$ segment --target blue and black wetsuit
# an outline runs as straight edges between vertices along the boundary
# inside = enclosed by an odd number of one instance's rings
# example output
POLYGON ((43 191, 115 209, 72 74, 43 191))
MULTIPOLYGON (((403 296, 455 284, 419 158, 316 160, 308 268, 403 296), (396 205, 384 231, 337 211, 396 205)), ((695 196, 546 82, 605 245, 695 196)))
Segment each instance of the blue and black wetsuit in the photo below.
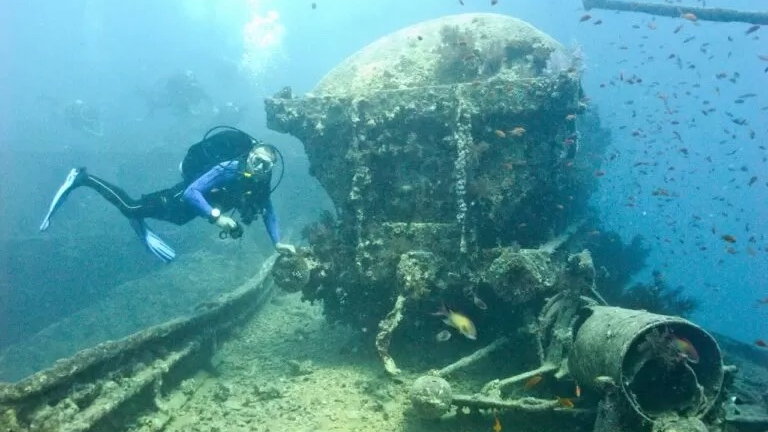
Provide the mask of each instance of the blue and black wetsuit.
POLYGON ((270 197, 270 178, 258 181, 243 176, 239 161, 234 160, 220 163, 189 184, 182 182, 170 188, 144 195, 139 199, 133 199, 122 189, 88 173, 79 178, 77 186, 86 186, 92 188, 120 210, 122 214, 131 219, 141 219, 150 218, 167 221, 179 225, 185 224, 198 216, 208 219, 214 206, 224 212, 234 209, 240 213, 241 221, 247 225, 253 221, 258 214, 262 214, 265 226, 273 244, 277 243, 280 238, 278 223, 270 197))
POLYGON ((198 215, 208 219, 214 206, 224 212, 235 208, 240 214, 241 221, 247 225, 251 223, 258 214, 262 215, 265 227, 274 245, 280 240, 278 224, 270 196, 270 183, 271 176, 259 181, 244 176, 240 166, 241 162, 237 160, 217 164, 210 170, 187 186, 182 193, 182 200, 187 208, 192 207, 198 215))

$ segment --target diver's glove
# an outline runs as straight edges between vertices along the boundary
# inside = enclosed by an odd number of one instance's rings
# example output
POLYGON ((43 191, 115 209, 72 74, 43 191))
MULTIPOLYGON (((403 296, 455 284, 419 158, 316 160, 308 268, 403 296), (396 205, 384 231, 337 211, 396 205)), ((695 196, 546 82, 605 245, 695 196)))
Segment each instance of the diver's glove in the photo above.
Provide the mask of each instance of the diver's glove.
POLYGON ((275 244, 275 249, 279 254, 284 255, 293 255, 297 252, 294 246, 290 244, 282 243, 279 242, 275 244))
POLYGON ((237 222, 232 218, 225 215, 220 215, 214 222, 218 227, 227 232, 234 230, 238 227, 237 222))

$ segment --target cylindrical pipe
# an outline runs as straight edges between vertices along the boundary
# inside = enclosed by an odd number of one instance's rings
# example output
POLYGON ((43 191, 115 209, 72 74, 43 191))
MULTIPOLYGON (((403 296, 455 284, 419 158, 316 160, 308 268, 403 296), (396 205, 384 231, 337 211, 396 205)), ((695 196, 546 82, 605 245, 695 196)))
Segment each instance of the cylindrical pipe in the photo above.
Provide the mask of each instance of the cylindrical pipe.
POLYGON ((583 6, 587 11, 593 8, 645 13, 658 16, 679 17, 686 13, 692 13, 700 20, 724 22, 742 22, 763 25, 768 24, 768 13, 762 12, 752 12, 718 8, 686 7, 656 3, 649 3, 613 0, 582 0, 583 6))
POLYGON ((569 356, 569 370, 577 381, 587 386, 596 387, 595 378, 608 376, 616 383, 623 398, 635 412, 650 421, 671 413, 686 417, 700 417, 707 413, 717 399, 723 384, 723 368, 721 352, 715 340, 707 332, 685 319, 614 307, 592 306, 583 310, 580 320, 576 322, 574 347, 569 356))

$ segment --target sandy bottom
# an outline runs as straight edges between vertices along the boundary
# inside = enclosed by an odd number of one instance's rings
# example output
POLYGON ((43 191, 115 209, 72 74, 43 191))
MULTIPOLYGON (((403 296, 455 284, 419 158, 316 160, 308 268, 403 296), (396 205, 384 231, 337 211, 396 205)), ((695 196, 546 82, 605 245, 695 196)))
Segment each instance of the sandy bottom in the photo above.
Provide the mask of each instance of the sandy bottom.
POLYGON ((162 408, 159 412, 139 420, 131 431, 254 431, 434 431, 456 430, 441 422, 419 420, 408 414, 407 385, 394 381, 385 375, 380 362, 370 351, 357 349, 363 343, 346 328, 326 324, 319 307, 299 301, 299 295, 278 295, 243 328, 229 340, 221 345, 213 361, 216 366, 216 374, 202 373, 186 381, 158 404, 162 408))
MULTIPOLYGON (((492 430, 494 415, 490 413, 454 413, 439 420, 419 419, 410 408, 409 384, 428 369, 447 364, 459 357, 455 349, 449 356, 444 352, 436 354, 445 344, 439 346, 422 341, 420 345, 411 344, 407 351, 413 353, 411 360, 396 354, 400 366, 406 366, 401 380, 394 380, 384 373, 381 363, 372 348, 370 339, 341 326, 332 326, 325 321, 319 306, 300 301, 299 294, 278 294, 229 339, 218 346, 211 371, 202 371, 156 401, 159 410, 138 419, 126 429, 131 432, 294 432, 329 431, 475 432, 492 430)), ((576 415, 578 410, 559 410, 536 415, 498 414, 504 431, 528 432, 592 431, 594 418, 576 415)), ((502 359, 492 359, 449 380, 455 391, 470 393, 489 379, 511 375, 502 365, 509 362, 509 354, 502 354, 502 359)), ((749 362, 741 362, 740 367, 751 379, 765 375, 762 367, 749 368, 749 362)), ((744 387, 746 380, 738 379, 737 386, 744 394, 754 393, 757 402, 762 384, 750 389, 744 387)))

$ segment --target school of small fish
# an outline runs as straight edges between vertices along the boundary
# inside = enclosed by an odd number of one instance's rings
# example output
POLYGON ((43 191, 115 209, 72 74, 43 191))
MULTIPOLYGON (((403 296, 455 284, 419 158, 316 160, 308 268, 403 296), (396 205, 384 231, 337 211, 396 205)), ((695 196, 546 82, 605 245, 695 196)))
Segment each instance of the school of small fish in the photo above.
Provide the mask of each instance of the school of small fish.
MULTIPOLYGON (((599 79, 598 88, 591 92, 619 101, 608 116, 614 125, 614 138, 622 144, 609 149, 594 177, 601 177, 607 195, 620 196, 624 206, 639 216, 651 215, 662 226, 654 230, 654 239, 663 256, 663 265, 675 269, 675 263, 687 259, 710 263, 712 267, 733 265, 734 260, 765 260, 768 256, 768 242, 765 225, 759 226, 753 210, 740 203, 762 202, 768 191, 768 123, 763 121, 768 114, 768 94, 759 90, 768 88, 768 53, 763 37, 768 30, 757 24, 727 24, 705 21, 692 12, 682 9, 677 19, 646 15, 622 15, 621 22, 632 16, 630 25, 614 23, 612 14, 597 10, 574 16, 574 20, 586 34, 604 31, 606 25, 615 25, 616 37, 599 57, 613 59, 600 65, 609 69, 599 79), (764 77, 761 84, 756 84, 755 77, 764 77), (588 23, 604 25, 598 29, 588 23)), ((683 342, 676 342, 689 360, 694 355, 683 342)), ((704 287, 719 292, 720 284, 705 282, 704 287)), ((754 344, 764 348, 762 339, 754 344)))
MULTIPOLYGON (((594 172, 594 177, 604 177, 608 188, 623 195, 623 205, 643 215, 652 214, 663 221, 666 229, 656 230, 655 239, 670 262, 704 253, 711 254, 706 259, 717 265, 725 265, 730 256, 765 259, 768 246, 764 227, 753 227, 746 216, 750 210, 738 204, 747 192, 768 187, 768 169, 767 122, 749 121, 750 113, 758 112, 764 119, 767 114, 766 95, 757 93, 754 81, 742 79, 743 71, 732 65, 749 63, 768 80, 768 51, 760 36, 767 31, 757 24, 745 25, 739 30, 711 32, 719 23, 708 23, 693 12, 681 9, 676 20, 637 15, 631 25, 619 33, 611 45, 615 52, 602 52, 599 57, 615 59, 614 74, 599 84, 599 89, 623 98, 622 109, 614 111, 618 129, 634 147, 632 154, 613 147, 603 159, 602 167, 594 172), (649 189, 646 181, 631 181, 629 193, 626 180, 612 184, 614 171, 619 178, 627 176, 623 166, 630 167, 630 177, 651 179, 657 184, 649 189), (692 196, 708 195, 709 206, 693 206, 687 203, 692 196), (691 179, 703 176, 709 179, 725 179, 719 184, 691 184, 691 179), (697 142, 701 129, 707 129, 710 143, 697 142), (674 81, 654 77, 679 76, 674 81), (663 43, 649 42, 658 38, 661 34, 663 43), (719 241, 722 247, 712 246, 719 241), (740 232, 731 232, 740 226, 740 232), (714 69, 714 73, 702 72, 714 69)), ((528 131, 520 125, 497 125, 493 132, 497 139, 507 142, 524 136, 528 131)), ((588 28, 610 24, 610 15, 591 11, 578 16, 577 21, 588 28)), ((698 362, 698 354, 692 344, 684 338, 676 338, 672 342, 691 363, 698 362)), ((503 163, 504 168, 511 169, 525 161, 503 163)), ((719 284, 708 282, 704 286, 719 292, 719 284)), ((764 338, 753 343, 760 348, 768 348, 764 338)), ((565 121, 577 121, 577 114, 567 114, 565 121)), ((535 386, 541 378, 537 376, 525 384, 535 386)), ((565 408, 571 400, 557 398, 565 408)), ((575 143, 566 138, 565 144, 575 149, 575 143)), ((707 6, 705 0, 698 0, 702 8, 707 6)), ((564 167, 572 167, 573 161, 566 161, 564 167)), ((564 210, 563 204, 557 204, 555 210, 564 210)), ((758 304, 768 304, 768 296, 758 304)))

